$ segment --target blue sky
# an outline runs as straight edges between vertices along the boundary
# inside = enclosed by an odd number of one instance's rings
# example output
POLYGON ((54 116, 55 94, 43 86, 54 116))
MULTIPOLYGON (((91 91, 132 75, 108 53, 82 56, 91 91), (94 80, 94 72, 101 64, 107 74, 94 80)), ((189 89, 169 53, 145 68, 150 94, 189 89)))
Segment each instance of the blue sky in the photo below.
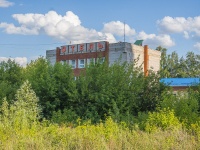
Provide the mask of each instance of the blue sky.
POLYGON ((168 53, 175 51, 181 56, 185 56, 188 51, 192 51, 196 54, 200 54, 200 0, 146 0, 141 1, 137 0, 103 0, 99 1, 85 0, 31 0, 0 0, 0 61, 10 58, 14 59, 22 65, 23 65, 40 56, 45 56, 46 50, 53 49, 62 45, 69 44, 70 42, 75 44, 94 41, 105 40, 111 42, 124 41, 124 23, 125 21, 126 38, 126 42, 134 43, 137 39, 142 39, 144 40, 143 44, 148 44, 150 48, 154 49, 160 45, 168 49, 168 53))

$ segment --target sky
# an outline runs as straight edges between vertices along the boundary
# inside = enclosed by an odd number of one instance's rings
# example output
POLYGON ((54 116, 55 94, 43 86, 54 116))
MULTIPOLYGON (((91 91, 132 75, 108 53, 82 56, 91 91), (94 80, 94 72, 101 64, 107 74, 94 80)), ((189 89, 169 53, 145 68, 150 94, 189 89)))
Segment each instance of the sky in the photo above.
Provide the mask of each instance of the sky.
POLYGON ((133 43, 137 40, 144 40, 142 45, 148 45, 152 50, 159 46, 167 48, 167 53, 177 52, 179 57, 186 56, 187 52, 193 52, 199 55, 200 53, 200 0, 136 0, 79 0, 8 0, 0 0, 0 61, 5 61, 10 58, 23 66, 39 57, 46 57, 46 50, 51 50, 63 45, 84 43, 88 42, 107 41, 111 43, 122 41, 124 41, 124 28, 125 30, 125 41, 128 42, 133 43))

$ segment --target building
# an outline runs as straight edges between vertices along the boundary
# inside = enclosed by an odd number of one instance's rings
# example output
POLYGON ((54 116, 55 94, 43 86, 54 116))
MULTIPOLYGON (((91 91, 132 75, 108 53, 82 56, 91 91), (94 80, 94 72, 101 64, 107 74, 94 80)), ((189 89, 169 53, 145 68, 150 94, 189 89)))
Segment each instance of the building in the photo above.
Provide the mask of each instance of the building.
MULTIPOLYGON (((121 62, 129 62, 127 63, 133 62, 133 61, 138 59, 136 66, 143 66, 143 69, 146 74, 147 72, 147 70, 151 69, 155 71, 159 71, 160 67, 161 52, 156 50, 151 49, 150 50, 146 44, 143 48, 143 46, 125 42, 119 42, 117 43, 113 43, 109 44, 109 64, 113 64, 116 61, 120 59, 121 62)), ((137 42, 138 41, 134 42, 137 43, 137 42)))
POLYGON ((190 87, 194 87, 200 84, 200 78, 164 78, 159 81, 161 82, 168 86, 172 87, 172 89, 174 92, 181 91, 185 91, 190 87))
POLYGON ((85 68, 86 64, 88 64, 92 61, 98 61, 96 60, 102 61, 106 60, 110 63, 108 64, 111 65, 120 59, 121 63, 126 62, 130 63, 134 61, 134 60, 138 58, 137 66, 143 66, 144 71, 146 75, 148 74, 148 70, 151 69, 155 71, 158 71, 160 67, 160 61, 161 55, 160 51, 149 49, 147 45, 143 46, 141 46, 141 39, 140 42, 136 41, 135 44, 125 42, 111 43, 105 41, 86 43, 79 44, 65 45, 58 47, 54 50, 47 50, 46 52, 46 56, 53 65, 56 62, 65 62, 72 66, 75 76, 78 76, 83 69, 85 68))

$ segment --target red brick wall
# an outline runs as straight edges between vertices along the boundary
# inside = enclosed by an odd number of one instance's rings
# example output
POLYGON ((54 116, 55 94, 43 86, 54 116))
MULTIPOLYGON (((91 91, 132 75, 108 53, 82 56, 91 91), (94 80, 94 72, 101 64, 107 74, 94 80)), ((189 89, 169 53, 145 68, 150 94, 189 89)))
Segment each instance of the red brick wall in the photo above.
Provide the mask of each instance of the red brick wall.
POLYGON ((96 59, 100 57, 105 57, 106 60, 109 61, 108 58, 109 60, 109 42, 106 42, 106 44, 105 51, 99 51, 91 52, 77 53, 64 55, 60 55, 60 51, 62 50, 58 47, 56 49, 56 60, 57 62, 65 60, 76 60, 76 67, 77 68, 73 69, 75 77, 76 76, 80 75, 80 72, 86 69, 82 68, 78 68, 78 60, 80 59, 84 59, 86 60, 90 58, 94 58, 96 59))

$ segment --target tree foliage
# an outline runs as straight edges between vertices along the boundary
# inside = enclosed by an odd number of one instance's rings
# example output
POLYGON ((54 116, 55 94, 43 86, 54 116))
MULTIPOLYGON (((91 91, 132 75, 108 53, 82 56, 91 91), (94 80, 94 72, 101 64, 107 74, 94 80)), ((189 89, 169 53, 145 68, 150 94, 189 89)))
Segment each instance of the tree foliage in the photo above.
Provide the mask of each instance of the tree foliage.
MULTIPOLYGON (((8 100, 14 100, 16 91, 20 87, 24 80, 23 68, 16 63, 16 62, 10 59, 6 62, 7 61, 0 62, 0 100, 1 100, 5 97, 7 97, 8 100)), ((2 102, 3 101, 0 101, 0 105, 2 102)))
POLYGON ((62 110, 68 106, 68 102, 71 98, 75 97, 75 86, 73 78, 72 70, 69 66, 65 64, 57 63, 53 66, 45 59, 44 58, 40 58, 34 61, 33 61, 28 65, 27 66, 25 70, 26 78, 31 84, 36 94, 40 99, 40 101, 39 102, 43 109, 43 113, 44 117, 48 118, 52 115, 53 111, 62 110))
POLYGON ((37 98, 35 93, 31 88, 31 86, 29 82, 27 80, 17 91, 16 95, 15 96, 16 101, 12 104, 9 105, 5 98, 1 107, 1 112, 0 119, 1 121, 0 126, 5 126, 6 128, 23 129, 30 128, 35 125, 36 125, 39 119, 40 115, 40 108, 38 104, 38 98, 37 98))
MULTIPOLYGON (((40 99, 38 103, 41 105, 43 118, 51 119, 55 122, 62 122, 66 120, 70 121, 75 120, 79 117, 83 120, 87 120, 89 119, 93 122, 98 122, 105 119, 108 115, 117 121, 122 121, 133 122, 133 118, 142 112, 155 111, 157 107, 163 100, 162 93, 167 90, 163 84, 159 82, 160 77, 179 77, 198 76, 199 56, 189 52, 186 58, 179 58, 175 51, 171 55, 167 55, 167 49, 158 46, 158 50, 162 51, 161 68, 160 74, 157 74, 150 70, 149 71, 149 76, 145 78, 141 68, 136 68, 134 64, 122 63, 119 61, 110 66, 107 62, 94 62, 87 66, 85 70, 75 81, 72 68, 67 64, 56 63, 55 65, 51 65, 47 60, 41 57, 34 61, 33 61, 24 68, 21 67, 14 62, 10 60, 7 62, 2 62, 0 65, 0 77, 1 100, 5 96, 10 104, 10 100, 16 100, 15 96, 17 88, 19 88, 23 81, 28 80, 36 94, 40 99), (190 72, 188 73, 182 70, 190 72)), ((196 92, 196 97, 200 97, 199 96, 196 92)))
POLYGON ((161 59, 160 74, 161 78, 168 78, 185 77, 199 77, 200 75, 200 55, 196 54, 193 53, 195 52, 188 52, 184 58, 183 56, 179 58, 178 54, 175 51, 170 54, 167 54, 167 49, 160 46, 156 48, 159 51, 161 51, 161 59))
POLYGON ((115 120, 119 121, 123 120, 130 121, 132 117, 140 111, 153 111, 160 100, 160 96, 159 96, 164 89, 159 80, 158 76, 151 71, 148 77, 144 78, 143 72, 139 70, 134 69, 133 64, 129 64, 125 63, 124 64, 116 63, 110 67, 106 62, 102 64, 98 63, 94 63, 87 67, 85 73, 76 80, 76 84, 77 96, 71 103, 71 108, 83 119, 90 119, 95 122, 102 120, 104 120, 106 116, 112 116, 115 120))

